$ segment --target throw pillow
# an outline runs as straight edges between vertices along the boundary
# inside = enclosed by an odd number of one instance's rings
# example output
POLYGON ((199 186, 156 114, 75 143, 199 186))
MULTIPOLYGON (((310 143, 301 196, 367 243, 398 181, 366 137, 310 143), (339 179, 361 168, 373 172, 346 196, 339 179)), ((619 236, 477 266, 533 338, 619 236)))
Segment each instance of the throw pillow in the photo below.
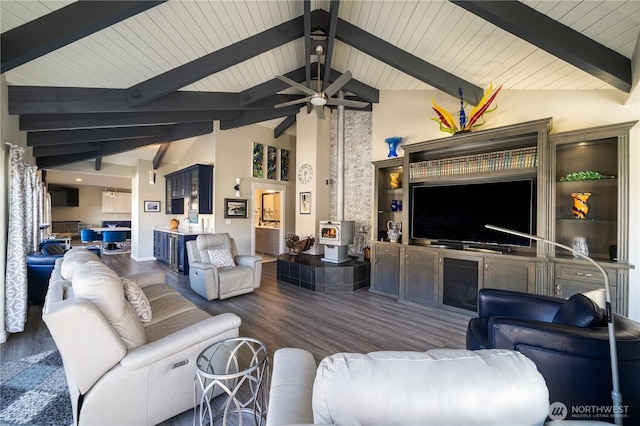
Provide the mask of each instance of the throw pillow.
POLYGON ((209 249, 208 252, 210 259, 210 263, 219 268, 222 267, 236 266, 230 248, 223 248, 221 249, 209 249))
POLYGON ((552 321, 554 323, 578 327, 589 327, 601 324, 603 320, 603 315, 602 311, 594 301, 582 294, 578 293, 573 295, 563 304, 555 315, 552 321))
POLYGON ((121 278, 126 298, 133 307, 142 322, 151 322, 152 318, 152 310, 148 299, 137 283, 127 278, 121 278))

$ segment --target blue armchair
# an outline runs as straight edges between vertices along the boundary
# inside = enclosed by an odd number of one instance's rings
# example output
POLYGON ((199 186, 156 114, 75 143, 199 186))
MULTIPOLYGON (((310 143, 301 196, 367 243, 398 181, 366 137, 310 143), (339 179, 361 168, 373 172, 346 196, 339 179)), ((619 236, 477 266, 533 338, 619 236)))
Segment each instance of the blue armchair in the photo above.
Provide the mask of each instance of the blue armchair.
MULTIPOLYGON (((493 348, 517 350, 532 360, 545 379, 549 390, 550 403, 563 402, 569 411, 566 419, 585 420, 584 411, 572 414, 572 406, 582 410, 597 407, 602 410, 612 409, 611 391, 612 387, 611 370, 607 323, 602 311, 594 301, 578 293, 567 300, 548 296, 493 289, 481 289, 478 298, 478 317, 470 320, 467 331, 466 345, 469 350, 493 348)), ((622 405, 627 407, 624 419, 625 424, 640 424, 640 324, 619 315, 614 315, 622 405)), ((592 413, 591 420, 613 421, 610 412, 592 413)))

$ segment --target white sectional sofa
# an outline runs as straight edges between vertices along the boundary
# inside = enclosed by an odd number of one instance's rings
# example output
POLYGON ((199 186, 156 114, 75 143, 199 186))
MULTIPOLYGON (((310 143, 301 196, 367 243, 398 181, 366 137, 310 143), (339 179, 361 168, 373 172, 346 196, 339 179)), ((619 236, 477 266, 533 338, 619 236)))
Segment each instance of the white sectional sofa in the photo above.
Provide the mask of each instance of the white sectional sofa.
POLYGON ((58 260, 51 277, 43 312, 43 319, 50 331, 63 359, 76 423, 82 425, 150 425, 159 423, 194 406, 195 357, 206 347, 218 341, 239 336, 240 317, 230 313, 212 316, 201 310, 166 284, 164 272, 151 272, 129 276, 128 288, 140 288, 149 303, 141 303, 151 309, 151 318, 144 323, 125 294, 122 280, 94 254, 85 249, 80 248, 71 250, 58 260))
POLYGON ((315 424, 330 425, 360 424, 365 425, 483 425, 543 425, 549 410, 548 392, 544 379, 532 362, 518 352, 506 350, 488 350, 472 351, 457 349, 437 349, 424 352, 383 351, 366 354, 340 353, 327 357, 317 366, 312 354, 302 349, 284 348, 275 352, 266 426, 315 424))

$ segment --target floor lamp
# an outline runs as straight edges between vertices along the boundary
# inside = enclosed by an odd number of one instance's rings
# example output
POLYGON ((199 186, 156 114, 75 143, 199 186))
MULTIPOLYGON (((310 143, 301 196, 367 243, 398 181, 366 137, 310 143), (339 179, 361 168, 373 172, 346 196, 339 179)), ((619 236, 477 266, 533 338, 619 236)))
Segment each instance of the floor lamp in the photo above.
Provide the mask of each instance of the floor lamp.
POLYGON ((611 310, 611 295, 608 276, 604 270, 599 264, 589 257, 565 245, 553 241, 547 240, 541 237, 487 224, 485 227, 492 230, 530 239, 536 241, 541 242, 570 251, 573 255, 588 261, 596 267, 603 275, 605 286, 606 314, 607 318, 610 352, 612 380, 613 388, 611 394, 613 405, 614 420, 616 425, 622 425, 622 418, 621 414, 617 408, 621 406, 622 396, 620 392, 618 368, 617 351, 615 336, 615 331, 613 314, 611 310))

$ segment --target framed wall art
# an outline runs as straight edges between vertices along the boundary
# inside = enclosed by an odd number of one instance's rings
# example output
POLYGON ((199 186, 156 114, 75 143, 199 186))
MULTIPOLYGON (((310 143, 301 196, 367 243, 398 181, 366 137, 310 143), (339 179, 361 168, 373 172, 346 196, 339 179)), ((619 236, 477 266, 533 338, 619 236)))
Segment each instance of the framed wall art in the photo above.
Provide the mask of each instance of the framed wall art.
POLYGON ((311 214, 311 192, 301 192, 299 196, 299 213, 302 214, 311 214))
POLYGON ((232 199, 224 198, 224 218, 247 218, 247 199, 232 199))
POLYGON ((161 210, 161 202, 159 201, 144 201, 144 212, 160 212, 161 210))

